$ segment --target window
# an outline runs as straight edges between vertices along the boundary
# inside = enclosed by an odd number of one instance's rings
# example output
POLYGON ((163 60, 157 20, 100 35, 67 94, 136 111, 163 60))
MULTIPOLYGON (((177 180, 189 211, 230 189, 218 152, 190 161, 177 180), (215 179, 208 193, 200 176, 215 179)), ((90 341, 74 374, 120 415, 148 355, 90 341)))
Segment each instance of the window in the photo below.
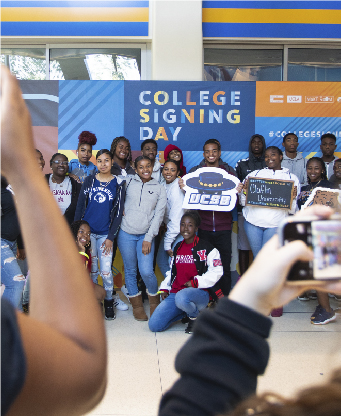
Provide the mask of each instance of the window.
POLYGON ((283 53, 283 49, 226 49, 204 48, 204 81, 282 81, 283 53))
POLYGON ((17 78, 23 80, 134 80, 147 79, 149 70, 147 63, 147 48, 145 44, 115 44, 113 47, 107 44, 85 45, 86 44, 72 45, 49 45, 28 47, 12 46, 3 46, 1 50, 1 63, 7 65, 17 78))
POLYGON ((1 63, 9 67, 11 72, 16 75, 17 78, 21 80, 46 80, 46 48, 5 48, 7 47, 1 49, 1 63))
POLYGON ((288 81, 331 81, 329 82, 341 81, 341 49, 293 48, 288 48, 288 81))
POLYGON ((204 80, 209 81, 319 81, 337 82, 341 81, 341 48, 339 44, 332 45, 315 45, 284 45, 228 44, 207 44, 204 49, 204 80))
POLYGON ((140 80, 141 76, 141 49, 106 49, 94 48, 88 49, 78 48, 68 49, 64 48, 60 49, 50 49, 50 80, 134 80, 140 80))

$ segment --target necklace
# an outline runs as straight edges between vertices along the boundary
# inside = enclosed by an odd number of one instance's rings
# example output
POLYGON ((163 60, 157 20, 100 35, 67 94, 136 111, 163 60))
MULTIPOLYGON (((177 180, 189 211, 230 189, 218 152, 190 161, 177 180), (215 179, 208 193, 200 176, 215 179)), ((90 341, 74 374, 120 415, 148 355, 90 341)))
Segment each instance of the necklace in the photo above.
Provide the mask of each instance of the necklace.
POLYGON ((63 183, 65 179, 64 177, 64 180, 60 183, 59 184, 53 175, 52 173, 52 182, 55 183, 61 187, 63 187, 63 183))
POLYGON ((322 180, 321 178, 320 182, 319 180, 316 185, 312 186, 311 185, 310 191, 317 187, 322 180))
POLYGON ((111 177, 105 184, 100 178, 98 173, 98 179, 100 183, 100 186, 104 188, 110 183, 114 176, 112 174, 111 177))

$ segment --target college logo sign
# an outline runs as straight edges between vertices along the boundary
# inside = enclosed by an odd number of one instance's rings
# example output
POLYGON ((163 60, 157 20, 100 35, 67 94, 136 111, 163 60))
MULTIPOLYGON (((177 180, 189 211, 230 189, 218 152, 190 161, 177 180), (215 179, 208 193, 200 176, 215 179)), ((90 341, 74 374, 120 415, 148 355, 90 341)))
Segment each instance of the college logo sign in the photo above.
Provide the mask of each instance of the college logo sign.
POLYGON ((185 185, 184 189, 186 193, 183 205, 183 208, 190 209, 220 211, 230 211, 235 207, 237 200, 237 193, 236 188, 239 183, 239 179, 236 177, 219 168, 208 168, 201 168, 192 173, 185 175, 183 178, 185 185))

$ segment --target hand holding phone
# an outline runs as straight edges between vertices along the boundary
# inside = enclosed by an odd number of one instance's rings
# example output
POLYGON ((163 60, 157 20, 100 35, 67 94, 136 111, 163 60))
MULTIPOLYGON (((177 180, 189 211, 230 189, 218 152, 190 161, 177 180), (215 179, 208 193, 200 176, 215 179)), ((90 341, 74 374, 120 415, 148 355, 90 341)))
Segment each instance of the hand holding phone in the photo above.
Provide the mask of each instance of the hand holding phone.
POLYGON ((288 276, 288 281, 297 281, 318 280, 322 281, 329 280, 341 280, 341 216, 332 216, 328 219, 308 218, 295 217, 287 218, 279 227, 278 232, 282 246, 290 242, 297 240, 303 241, 307 246, 311 248, 314 254, 314 259, 310 261, 297 261, 292 267, 288 276))
MULTIPOLYGON (((312 289, 316 289, 320 291, 341 294, 341 281, 287 281, 288 274, 293 264, 298 260, 308 262, 313 260, 314 256, 313 251, 301 240, 297 240, 290 242, 284 246, 280 245, 279 237, 276 234, 262 249, 258 254, 251 266, 238 282, 231 292, 229 298, 238 303, 254 310, 264 315, 268 315, 272 309, 280 307, 287 303, 302 293, 312 289)), ((308 218, 323 219, 327 219, 333 214, 333 210, 328 207, 315 205, 301 212, 291 219, 301 219, 308 218)))

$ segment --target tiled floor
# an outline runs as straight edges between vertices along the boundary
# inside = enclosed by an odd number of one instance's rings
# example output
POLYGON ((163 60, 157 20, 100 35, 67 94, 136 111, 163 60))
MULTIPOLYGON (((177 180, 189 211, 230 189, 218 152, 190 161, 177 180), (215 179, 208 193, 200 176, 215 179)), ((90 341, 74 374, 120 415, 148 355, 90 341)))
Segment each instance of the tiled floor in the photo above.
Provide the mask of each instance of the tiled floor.
MULTIPOLYGON (((149 331, 147 322, 138 322, 133 319, 131 306, 127 312, 118 311, 116 320, 106 322, 109 352, 108 383, 106 394, 101 403, 92 411, 91 415, 156 415, 161 394, 171 387, 178 376, 174 369, 174 361, 176 354, 183 344, 191 336, 184 333, 185 325, 178 322, 165 332, 156 334, 149 331)), ((341 339, 341 316, 337 321, 321 326, 310 324, 310 316, 316 305, 315 301, 306 302, 295 300, 284 308, 284 316, 273 319, 273 327, 270 339, 271 357, 266 373, 259 380, 259 393, 270 390, 285 395, 292 395, 300 388, 309 384, 323 382, 334 367, 341 366, 341 353, 339 348, 341 339)), ((332 308, 341 308, 341 302, 331 299, 332 308)), ((145 302, 147 315, 149 311, 147 302, 145 302)))

